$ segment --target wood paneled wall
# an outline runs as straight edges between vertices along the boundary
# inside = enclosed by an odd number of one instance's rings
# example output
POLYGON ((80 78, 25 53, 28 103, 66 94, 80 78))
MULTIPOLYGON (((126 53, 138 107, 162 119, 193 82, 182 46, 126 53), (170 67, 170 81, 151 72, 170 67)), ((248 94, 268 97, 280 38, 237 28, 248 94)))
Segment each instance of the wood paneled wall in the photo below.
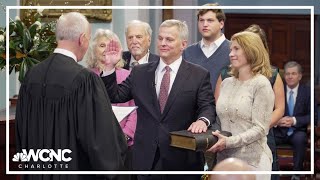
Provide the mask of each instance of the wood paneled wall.
POLYGON ((229 40, 233 34, 243 30, 252 24, 257 24, 264 29, 267 35, 269 50, 270 48, 271 60, 271 64, 278 67, 278 68, 283 69, 284 65, 287 61, 294 60, 301 64, 304 70, 303 83, 310 83, 311 62, 310 57, 311 51, 310 47, 311 41, 310 20, 310 16, 306 15, 281 15, 259 14, 226 14, 227 18, 225 25, 225 35, 229 40))

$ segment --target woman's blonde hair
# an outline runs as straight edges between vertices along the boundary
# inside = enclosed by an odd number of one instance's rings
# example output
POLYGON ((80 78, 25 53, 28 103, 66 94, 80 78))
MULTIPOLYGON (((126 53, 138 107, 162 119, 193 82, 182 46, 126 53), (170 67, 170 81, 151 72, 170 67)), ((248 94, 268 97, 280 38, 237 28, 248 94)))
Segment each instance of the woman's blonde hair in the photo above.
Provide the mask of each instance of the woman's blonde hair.
MULTIPOLYGON (((243 31, 235 34, 231 37, 231 41, 235 41, 240 45, 244 52, 248 62, 254 75, 258 74, 262 74, 268 78, 272 78, 272 71, 270 63, 269 55, 260 37, 256 34, 252 32, 243 31)), ((231 74, 237 78, 239 77, 239 72, 235 68, 231 67, 231 74)))
MULTIPOLYGON (((108 40, 112 40, 112 39, 118 42, 120 46, 121 50, 122 48, 121 43, 118 37, 115 33, 108 29, 97 29, 95 34, 91 42, 84 58, 89 68, 98 68, 100 72, 101 71, 103 70, 104 66, 98 59, 94 51, 95 47, 96 48, 98 40, 103 37, 107 38, 108 40)), ((125 61, 121 58, 119 62, 116 64, 116 68, 120 68, 124 67, 125 63, 125 61)))

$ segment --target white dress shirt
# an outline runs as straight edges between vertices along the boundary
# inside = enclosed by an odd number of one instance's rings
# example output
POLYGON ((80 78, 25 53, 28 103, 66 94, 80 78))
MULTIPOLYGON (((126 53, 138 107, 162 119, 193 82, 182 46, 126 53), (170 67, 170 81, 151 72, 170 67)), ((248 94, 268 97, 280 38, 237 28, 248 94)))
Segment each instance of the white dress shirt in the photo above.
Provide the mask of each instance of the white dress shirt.
POLYGON ((226 39, 224 34, 222 34, 217 40, 213 42, 209 45, 207 45, 205 44, 203 38, 200 43, 201 47, 201 49, 207 58, 209 58, 218 48, 224 41, 226 39))
POLYGON ((77 62, 77 58, 76 58, 75 54, 68 50, 60 48, 56 48, 54 51, 54 53, 57 53, 62 54, 69 57, 73 59, 77 62))
POLYGON ((170 71, 170 84, 168 92, 168 96, 169 95, 174 81, 177 74, 177 73, 182 61, 182 56, 179 57, 179 58, 169 65, 165 64, 161 58, 160 59, 159 64, 155 72, 155 81, 157 97, 158 97, 160 92, 160 88, 161 82, 165 72, 166 72, 165 67, 168 66, 169 66, 171 70, 170 71))
MULTIPOLYGON (((155 83, 157 96, 159 99, 160 88, 162 79, 166 71, 165 68, 167 66, 171 67, 170 68, 170 83, 168 93, 168 97, 172 88, 173 83, 175 79, 180 66, 182 62, 182 56, 179 57, 179 58, 169 65, 165 64, 161 58, 160 56, 160 59, 159 64, 155 72, 155 83)), ((200 117, 204 119, 208 122, 208 126, 210 125, 210 121, 205 117, 200 117)))
POLYGON ((148 51, 145 56, 140 59, 139 61, 135 60, 135 58, 131 55, 129 66, 130 68, 130 71, 134 65, 132 64, 136 62, 139 64, 143 64, 148 63, 149 53, 149 51, 148 51))

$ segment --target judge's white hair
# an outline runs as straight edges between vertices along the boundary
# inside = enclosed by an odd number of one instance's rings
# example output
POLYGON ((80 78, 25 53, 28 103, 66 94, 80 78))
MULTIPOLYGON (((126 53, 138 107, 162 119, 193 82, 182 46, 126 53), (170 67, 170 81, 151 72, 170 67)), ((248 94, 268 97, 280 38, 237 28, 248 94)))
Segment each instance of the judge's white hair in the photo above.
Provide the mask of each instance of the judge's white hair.
POLYGON ((89 23, 84 15, 81 14, 77 12, 72 12, 68 13, 61 15, 57 21, 56 28, 56 39, 57 41, 62 40, 77 40, 80 36, 81 34, 90 32, 89 31, 89 23))

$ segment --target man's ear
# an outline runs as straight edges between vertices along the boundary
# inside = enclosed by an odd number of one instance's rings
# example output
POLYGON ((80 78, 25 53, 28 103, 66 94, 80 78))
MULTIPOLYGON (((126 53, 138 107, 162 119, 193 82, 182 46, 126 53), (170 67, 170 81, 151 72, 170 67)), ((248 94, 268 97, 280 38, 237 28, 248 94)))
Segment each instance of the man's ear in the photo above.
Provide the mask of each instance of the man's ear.
POLYGON ((182 52, 187 46, 187 42, 188 41, 184 40, 182 42, 182 52))
POLYGON ((302 78, 302 73, 299 73, 299 82, 302 78))
POLYGON ((224 21, 222 20, 218 23, 220 23, 220 29, 222 30, 224 27, 224 21))
POLYGON ((85 33, 82 33, 79 38, 79 42, 78 43, 80 47, 84 42, 85 38, 85 33))
POLYGON ((149 35, 148 40, 148 44, 150 48, 151 42, 151 37, 149 35))

